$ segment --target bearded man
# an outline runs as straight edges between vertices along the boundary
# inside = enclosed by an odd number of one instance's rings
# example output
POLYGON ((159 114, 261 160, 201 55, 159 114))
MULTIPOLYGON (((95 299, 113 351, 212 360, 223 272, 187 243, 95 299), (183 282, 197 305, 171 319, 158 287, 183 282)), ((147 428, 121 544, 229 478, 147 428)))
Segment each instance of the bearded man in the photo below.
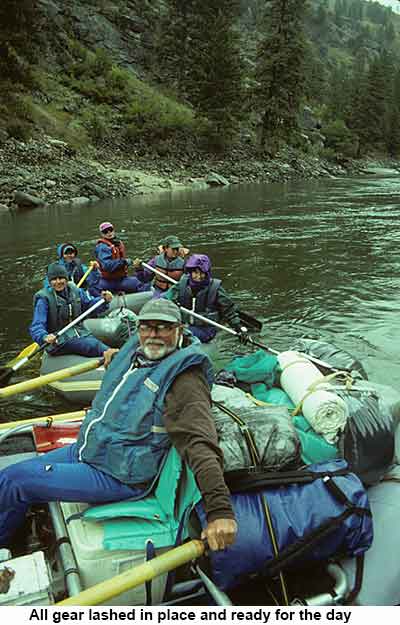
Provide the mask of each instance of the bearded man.
POLYGON ((62 448, 36 458, 11 465, 0 472, 0 546, 7 546, 14 532, 23 522, 29 504, 56 501, 99 503, 142 498, 152 491, 162 469, 163 461, 172 444, 193 472, 204 502, 208 524, 202 534, 212 550, 224 549, 235 541, 237 526, 223 475, 223 460, 211 411, 212 366, 195 337, 184 333, 180 309, 170 300, 158 299, 145 303, 138 316, 138 332, 127 341, 120 351, 111 349, 105 353, 106 372, 100 389, 81 427, 77 443, 62 448))

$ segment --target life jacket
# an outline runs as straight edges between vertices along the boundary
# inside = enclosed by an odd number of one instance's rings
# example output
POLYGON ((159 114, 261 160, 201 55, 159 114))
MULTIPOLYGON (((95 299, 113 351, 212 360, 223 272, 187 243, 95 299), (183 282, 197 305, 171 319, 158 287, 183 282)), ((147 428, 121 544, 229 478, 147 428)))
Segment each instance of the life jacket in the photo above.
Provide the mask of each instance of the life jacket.
MULTIPOLYGON (((156 269, 157 269, 171 278, 176 281, 179 281, 184 271, 184 258, 179 257, 169 260, 164 253, 159 255, 155 257, 156 266, 155 264, 156 269)), ((154 286, 160 290, 165 291, 169 289, 171 285, 170 281, 165 280, 159 276, 156 275, 154 281, 154 286)))
POLYGON ((135 367, 132 363, 139 344, 137 333, 131 337, 113 360, 92 405, 82 425, 77 443, 80 461, 86 462, 128 485, 145 485, 143 496, 149 491, 161 468, 171 443, 163 422, 163 413, 166 394, 178 374, 195 365, 201 365, 210 385, 212 384, 212 367, 208 357, 201 349, 195 338, 189 346, 178 349, 160 361, 156 361, 149 366, 135 367))
POLYGON ((85 272, 82 266, 82 262, 79 258, 75 258, 71 263, 63 263, 69 275, 69 280, 73 281, 76 285, 81 280, 85 272))
MULTIPOLYGON (((97 241, 97 244, 103 243, 110 247, 112 252, 112 258, 115 260, 122 259, 126 258, 125 246, 123 242, 119 240, 118 244, 113 244, 110 240, 102 238, 97 241)), ((112 272, 108 272, 104 270, 100 262, 100 271, 103 278, 107 280, 111 280, 120 279, 127 276, 128 272, 128 269, 126 265, 112 272)))
POLYGON ((39 298, 47 299, 48 305, 48 332, 53 333, 58 332, 74 319, 82 313, 82 307, 79 288, 72 282, 68 282, 66 288, 67 296, 66 298, 59 296, 53 288, 44 288, 37 292, 34 297, 34 307, 39 298))
MULTIPOLYGON (((221 280, 212 278, 207 287, 202 289, 194 297, 192 290, 189 285, 189 275, 184 275, 179 282, 178 289, 178 296, 179 304, 184 307, 192 310, 206 317, 211 320, 218 322, 220 317, 217 307, 217 303, 218 291, 221 284, 221 280)), ((190 317, 187 313, 183 313, 186 322, 196 326, 203 326, 208 324, 194 317, 190 317)))

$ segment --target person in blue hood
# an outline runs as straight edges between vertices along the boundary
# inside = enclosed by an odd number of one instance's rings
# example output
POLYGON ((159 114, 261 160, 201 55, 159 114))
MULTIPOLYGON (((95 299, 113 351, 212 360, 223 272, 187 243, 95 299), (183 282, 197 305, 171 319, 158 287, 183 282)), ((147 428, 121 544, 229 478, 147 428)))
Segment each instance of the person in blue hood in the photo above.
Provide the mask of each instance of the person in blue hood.
POLYGON ((91 357, 103 356, 104 352, 108 350, 108 346, 86 331, 82 324, 78 324, 57 339, 56 333, 98 301, 104 298, 104 305, 95 310, 94 316, 105 311, 113 296, 109 291, 103 291, 100 298, 91 298, 86 291, 77 287, 72 281, 68 281, 68 274, 65 266, 58 263, 53 263, 48 266, 47 277, 50 286, 42 288, 34 295, 34 315, 29 330, 32 339, 40 345, 47 344, 46 351, 52 355, 57 356, 68 354, 76 354, 91 357))
MULTIPOLYGON (((58 259, 56 262, 65 267, 68 275, 68 280, 74 282, 74 284, 79 284, 88 269, 87 265, 82 262, 78 255, 78 249, 73 243, 63 243, 57 246, 57 255, 58 259)), ((84 281, 80 286, 88 290, 89 294, 95 297, 99 296, 100 294, 99 282, 101 277, 97 261, 92 261, 93 268, 84 281)), ((47 275, 42 286, 48 287, 50 286, 47 275)))
MULTIPOLYGON (((221 280, 212 278, 211 269, 211 262, 208 256, 203 254, 193 254, 187 260, 185 266, 185 273, 176 285, 170 288, 165 297, 186 308, 194 311, 211 320, 219 323, 223 321, 228 323, 238 334, 241 341, 246 343, 248 328, 242 325, 237 308, 222 286, 221 280)), ((186 320, 192 333, 203 343, 207 343, 215 337, 217 329, 206 322, 186 315, 186 320)))
POLYGON ((28 460, 13 464, 0 471, 0 547, 9 545, 14 533, 23 523, 28 507, 33 504, 57 501, 100 503, 142 498, 153 491, 169 450, 173 446, 192 470, 203 499, 208 522, 202 533, 212 550, 224 549, 235 541, 238 529, 223 471, 223 458, 212 413, 210 388, 213 378, 211 362, 200 346, 197 339, 184 331, 180 310, 174 303, 164 299, 152 299, 143 306, 138 315, 138 331, 125 344, 121 350, 110 350, 105 355, 106 371, 100 388, 82 424, 77 442, 28 460))

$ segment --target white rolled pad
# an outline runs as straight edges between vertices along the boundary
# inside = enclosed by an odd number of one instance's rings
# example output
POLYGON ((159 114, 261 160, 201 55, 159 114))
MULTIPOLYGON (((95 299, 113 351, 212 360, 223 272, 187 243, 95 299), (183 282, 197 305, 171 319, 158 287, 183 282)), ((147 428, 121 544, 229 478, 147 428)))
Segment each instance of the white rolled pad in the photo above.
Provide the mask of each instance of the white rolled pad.
POLYGON ((349 415, 347 406, 343 399, 336 395, 328 382, 323 382, 324 377, 314 364, 299 352, 287 351, 278 354, 278 361, 282 370, 281 379, 281 386, 296 406, 302 402, 302 413, 316 432, 322 435, 328 443, 335 443, 339 433, 344 429, 349 415), (313 387, 318 380, 320 382, 314 390, 313 387))

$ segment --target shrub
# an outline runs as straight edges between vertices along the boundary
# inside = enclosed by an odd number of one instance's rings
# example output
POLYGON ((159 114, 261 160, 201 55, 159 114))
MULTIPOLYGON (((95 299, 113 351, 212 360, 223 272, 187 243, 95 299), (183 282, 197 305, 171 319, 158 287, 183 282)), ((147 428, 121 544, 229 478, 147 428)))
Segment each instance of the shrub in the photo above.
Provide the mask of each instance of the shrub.
POLYGON ((9 136, 18 140, 26 142, 32 137, 32 129, 30 125, 23 121, 19 120, 14 120, 9 122, 6 126, 6 130, 9 136))

